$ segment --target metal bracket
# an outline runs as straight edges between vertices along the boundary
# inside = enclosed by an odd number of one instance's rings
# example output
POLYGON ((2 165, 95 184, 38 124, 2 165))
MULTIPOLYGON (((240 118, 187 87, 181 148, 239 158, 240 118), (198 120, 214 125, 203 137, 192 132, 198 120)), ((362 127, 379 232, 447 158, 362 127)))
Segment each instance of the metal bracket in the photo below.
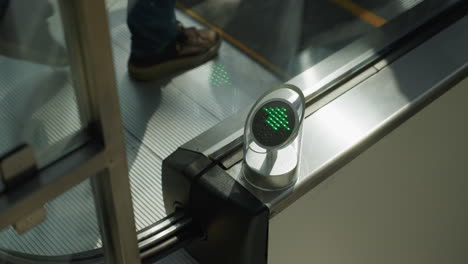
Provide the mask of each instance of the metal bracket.
POLYGON ((0 178, 3 182, 5 186, 5 189, 16 186, 20 184, 25 180, 30 177, 37 173, 37 167, 36 162, 33 151, 31 147, 27 145, 23 145, 10 152, 6 155, 0 159, 0 178))
POLYGON ((46 212, 44 208, 45 207, 41 207, 24 217, 18 220, 13 226, 13 227, 17 233, 21 235, 29 231, 33 228, 45 221, 46 217, 46 212))
MULTIPOLYGON (((0 192, 13 189, 16 186, 20 185, 28 179, 35 176, 38 172, 37 163, 32 148, 27 145, 22 145, 9 153, 0 159, 0 192)), ((16 231, 20 234, 23 234, 44 221, 46 217, 45 208, 42 206, 18 220, 13 226, 16 231)))

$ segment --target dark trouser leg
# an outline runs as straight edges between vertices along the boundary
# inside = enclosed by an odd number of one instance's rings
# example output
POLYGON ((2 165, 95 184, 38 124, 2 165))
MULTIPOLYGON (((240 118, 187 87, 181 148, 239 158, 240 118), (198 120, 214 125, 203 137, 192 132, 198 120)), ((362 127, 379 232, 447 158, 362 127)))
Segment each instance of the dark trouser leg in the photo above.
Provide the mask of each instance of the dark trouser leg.
POLYGON ((139 60, 153 58, 158 56, 171 44, 175 42, 177 31, 177 24, 175 16, 175 0, 129 0, 128 7, 128 12, 127 23, 132 35, 131 40, 131 58, 139 60))
POLYGON ((0 22, 4 16, 9 4, 9 0, 0 0, 0 22))

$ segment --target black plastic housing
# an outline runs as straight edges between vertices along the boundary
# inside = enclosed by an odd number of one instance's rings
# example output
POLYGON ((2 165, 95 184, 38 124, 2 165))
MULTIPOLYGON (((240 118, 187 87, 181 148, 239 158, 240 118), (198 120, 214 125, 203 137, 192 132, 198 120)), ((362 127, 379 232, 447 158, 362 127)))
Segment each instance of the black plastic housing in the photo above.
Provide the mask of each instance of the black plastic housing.
POLYGON ((186 248, 193 257, 203 264, 235 263, 250 264, 267 264, 269 209, 214 162, 202 154, 183 149, 179 149, 163 161, 162 180, 165 206, 168 213, 172 213, 177 209, 181 209, 192 216, 193 220, 198 223, 204 233, 204 239, 191 242, 186 248))

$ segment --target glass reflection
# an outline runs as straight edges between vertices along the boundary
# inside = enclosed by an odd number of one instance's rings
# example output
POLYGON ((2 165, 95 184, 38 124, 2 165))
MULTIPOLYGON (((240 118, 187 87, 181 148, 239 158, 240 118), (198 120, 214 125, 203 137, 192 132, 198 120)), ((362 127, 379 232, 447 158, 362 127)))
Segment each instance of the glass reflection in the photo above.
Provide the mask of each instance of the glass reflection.
POLYGON ((0 0, 0 121, 2 125, 0 132, 0 156, 20 145, 27 144, 32 146, 40 166, 47 164, 65 153, 73 144, 74 137, 82 126, 78 110, 75 93, 69 77, 68 56, 66 51, 60 14, 57 1, 0 0))

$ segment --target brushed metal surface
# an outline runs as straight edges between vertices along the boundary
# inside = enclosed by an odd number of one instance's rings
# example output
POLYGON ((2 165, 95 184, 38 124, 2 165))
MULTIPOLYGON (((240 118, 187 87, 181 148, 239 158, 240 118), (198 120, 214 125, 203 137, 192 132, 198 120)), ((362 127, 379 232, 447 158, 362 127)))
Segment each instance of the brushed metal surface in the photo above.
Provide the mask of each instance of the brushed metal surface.
POLYGON ((285 191, 273 192, 263 192, 251 187, 242 179, 240 165, 233 166, 228 172, 242 183, 271 209, 272 217, 319 183, 332 171, 337 169, 354 156, 364 147, 385 134, 393 126, 397 125, 416 111, 418 106, 432 99, 445 89, 444 85, 465 74, 468 63, 468 52, 465 48, 468 44, 468 34, 466 30, 468 23, 468 17, 465 17, 370 78, 308 117, 304 122, 302 158, 299 179, 295 186, 285 191))
POLYGON ((381 53, 392 43, 406 35, 419 26, 425 23, 435 15, 459 1, 455 0, 451 0, 442 2, 435 0, 426 0, 420 5, 411 10, 405 9, 409 12, 401 14, 401 19, 396 19, 380 28, 373 31, 368 35, 363 38, 351 43, 346 47, 292 79, 287 82, 302 88, 307 101, 313 97, 329 88, 332 83, 337 81, 358 70, 367 64, 378 58, 381 53))
POLYGON ((287 188, 294 184, 297 179, 298 172, 299 154, 297 150, 291 145, 280 150, 268 153, 256 153, 253 151, 249 151, 244 157, 244 162, 242 163, 243 169, 243 177, 251 184, 258 188, 266 190, 277 190, 287 188))
POLYGON ((464 264, 468 258, 468 252, 465 245, 468 245, 468 212, 465 207, 468 202, 468 157, 465 152, 468 147, 468 120, 466 116, 468 109, 468 78, 452 88, 387 135, 272 219, 269 228, 269 264, 300 263, 354 264, 373 263, 385 264, 398 263, 404 264, 414 263, 437 264, 441 263, 464 264))
MULTIPOLYGON (((388 20, 392 19, 399 15, 403 11, 410 9, 423 2, 425 0, 401 0, 397 1, 391 1, 378 6, 374 8, 372 8, 372 11, 379 15, 388 20)), ((368 3, 372 3, 372 2, 376 3, 373 1, 366 1, 368 3)), ((366 7, 366 5, 363 6, 366 7)))

